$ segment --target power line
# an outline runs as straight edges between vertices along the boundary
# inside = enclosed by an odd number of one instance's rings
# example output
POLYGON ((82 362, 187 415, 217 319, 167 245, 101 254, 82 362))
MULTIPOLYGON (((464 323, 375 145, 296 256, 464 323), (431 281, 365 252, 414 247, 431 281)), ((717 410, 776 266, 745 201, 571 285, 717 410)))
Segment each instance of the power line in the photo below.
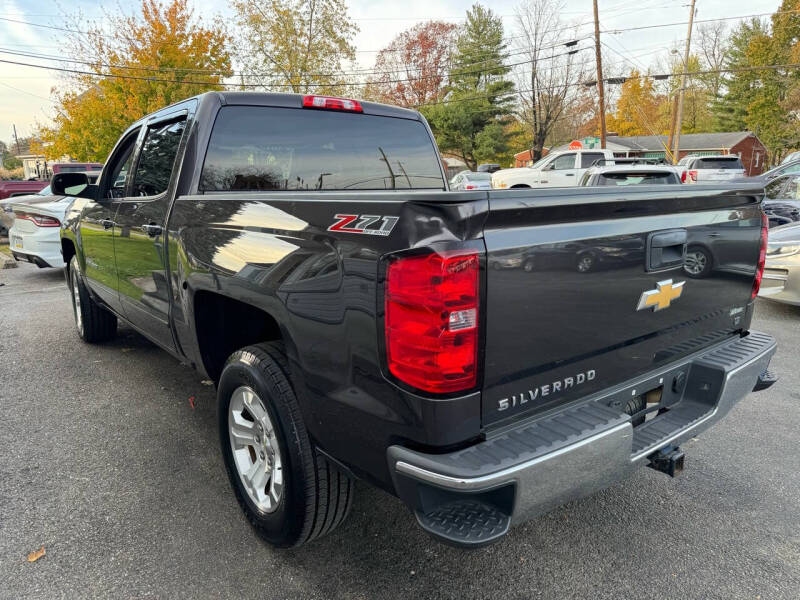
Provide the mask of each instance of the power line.
MULTIPOLYGON (((241 73, 233 72, 229 75, 221 71, 184 69, 170 67, 162 68, 107 64, 91 61, 68 59, 40 54, 0 49, 0 53, 37 59, 125 70, 152 71, 158 73, 184 73, 228 76, 267 77, 271 74, 241 73)), ((503 63, 491 68, 477 69, 468 69, 472 66, 489 63, 497 63, 495 59, 466 64, 467 69, 457 71, 457 75, 464 75, 508 70, 514 67, 552 59, 586 50, 588 48, 573 48, 565 52, 531 60, 520 61, 515 63, 503 63)), ((148 76, 129 76, 100 73, 75 69, 61 68, 5 60, 0 62, 4 62, 76 74, 102 77, 106 76, 110 77, 166 81, 148 76)), ((407 78, 378 80, 374 82, 380 84, 407 83, 435 79, 447 79, 447 74, 433 74, 407 78)), ((292 88, 290 84, 277 83, 266 86, 260 83, 255 84, 211 82, 202 81, 195 83, 204 84, 224 85, 236 87, 273 87, 292 88)), ((353 73, 342 72, 326 74, 302 74, 308 77, 335 77, 351 75, 353 73)), ((362 87, 363 82, 342 82, 329 85, 347 87, 362 87)), ((174 80, 183 83, 193 83, 188 80, 174 80)), ((374 75, 382 75, 386 73, 375 71, 374 75)), ((322 88, 327 84, 321 84, 322 88)))
MULTIPOLYGON (((726 73, 747 72, 782 69, 800 69, 800 63, 786 63, 782 64, 763 65, 746 67, 711 69, 699 71, 659 74, 650 74, 617 78, 604 78, 604 84, 617 84, 634 79, 666 79, 671 77, 694 76, 718 73, 726 73)), ((418 108, 443 104, 462 102, 506 95, 517 95, 539 91, 557 90, 566 87, 588 87, 596 85, 597 81, 584 81, 567 83, 557 86, 539 87, 535 90, 530 89, 496 93, 497 94, 484 94, 449 100, 444 100, 414 105, 413 108, 418 108)))
POLYGON ((57 104, 56 102, 49 98, 44 97, 13 86, 4 82, 0 81, 0 85, 24 94, 55 104, 57 104))
MULTIPOLYGON (((725 21, 729 20, 744 19, 782 14, 787 14, 800 13, 800 9, 793 9, 791 10, 779 11, 738 16, 723 17, 711 19, 695 20, 694 23, 707 23, 725 21)), ((683 25, 687 25, 690 21, 686 21, 667 23, 618 29, 605 30, 600 33, 615 34, 626 32, 683 25)))

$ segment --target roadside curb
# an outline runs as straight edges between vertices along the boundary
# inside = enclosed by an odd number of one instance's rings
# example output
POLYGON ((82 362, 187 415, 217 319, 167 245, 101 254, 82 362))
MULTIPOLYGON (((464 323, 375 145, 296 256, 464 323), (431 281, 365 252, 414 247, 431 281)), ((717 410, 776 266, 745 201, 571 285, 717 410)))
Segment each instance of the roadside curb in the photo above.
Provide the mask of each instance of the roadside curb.
POLYGON ((12 257, 0 252, 0 270, 14 268, 18 266, 16 262, 12 257))

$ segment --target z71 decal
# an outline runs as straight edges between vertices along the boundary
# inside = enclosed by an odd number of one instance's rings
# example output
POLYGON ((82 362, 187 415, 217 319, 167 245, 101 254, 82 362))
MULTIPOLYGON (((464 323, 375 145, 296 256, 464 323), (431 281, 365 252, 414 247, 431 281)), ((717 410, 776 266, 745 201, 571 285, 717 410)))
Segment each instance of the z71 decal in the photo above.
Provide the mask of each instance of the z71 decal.
POLYGON ((356 234, 384 236, 388 236, 391 232, 399 218, 394 216, 366 215, 336 214, 335 217, 337 221, 327 229, 332 231, 356 234), (375 227, 376 222, 379 226, 375 227))

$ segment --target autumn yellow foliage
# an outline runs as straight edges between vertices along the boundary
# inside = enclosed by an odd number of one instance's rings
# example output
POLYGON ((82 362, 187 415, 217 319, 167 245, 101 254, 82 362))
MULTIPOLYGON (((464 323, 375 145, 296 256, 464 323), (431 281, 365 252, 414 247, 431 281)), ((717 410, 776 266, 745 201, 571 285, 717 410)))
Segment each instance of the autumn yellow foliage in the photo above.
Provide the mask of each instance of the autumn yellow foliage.
POLYGON ((608 116, 606 126, 608 131, 614 132, 621 136, 655 135, 664 133, 663 114, 659 107, 665 99, 655 93, 653 82, 651 78, 641 77, 639 72, 634 70, 622 85, 620 96, 617 102, 615 113, 608 116))
POLYGON ((92 63, 79 69, 90 73, 76 74, 60 89, 53 89, 57 105, 53 125, 39 129, 45 151, 50 159, 66 155, 81 161, 104 161, 121 133, 132 123, 150 112, 205 91, 222 89, 223 78, 231 75, 231 62, 228 49, 228 37, 219 23, 208 27, 194 17, 185 0, 172 0, 164 5, 153 0, 142 0, 141 16, 112 16, 109 30, 116 32, 113 36, 96 26, 90 28, 87 34, 75 34, 69 39, 70 53, 92 63))

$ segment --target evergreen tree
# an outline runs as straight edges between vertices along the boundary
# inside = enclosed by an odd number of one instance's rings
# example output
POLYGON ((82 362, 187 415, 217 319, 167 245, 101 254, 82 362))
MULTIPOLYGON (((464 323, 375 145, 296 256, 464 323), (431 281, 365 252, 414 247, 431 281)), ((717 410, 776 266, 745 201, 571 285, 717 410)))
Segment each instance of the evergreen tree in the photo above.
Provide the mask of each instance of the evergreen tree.
POLYGON ((510 68, 505 65, 506 44, 503 39, 503 26, 500 17, 478 3, 467 12, 466 22, 458 36, 446 94, 443 101, 420 108, 428 119, 435 134, 440 148, 463 159, 472 170, 478 162, 495 158, 508 152, 505 129, 512 106, 513 82, 507 79, 510 68))
MULTIPOLYGON (((731 72, 724 81, 724 94, 712 103, 712 112, 714 117, 715 129, 722 132, 741 131, 747 128, 748 107, 753 100, 757 91, 757 74, 752 71, 731 72)), ((751 66, 748 50, 753 39, 767 35, 766 25, 759 19, 753 19, 741 23, 731 34, 725 69, 738 69, 751 66)))

